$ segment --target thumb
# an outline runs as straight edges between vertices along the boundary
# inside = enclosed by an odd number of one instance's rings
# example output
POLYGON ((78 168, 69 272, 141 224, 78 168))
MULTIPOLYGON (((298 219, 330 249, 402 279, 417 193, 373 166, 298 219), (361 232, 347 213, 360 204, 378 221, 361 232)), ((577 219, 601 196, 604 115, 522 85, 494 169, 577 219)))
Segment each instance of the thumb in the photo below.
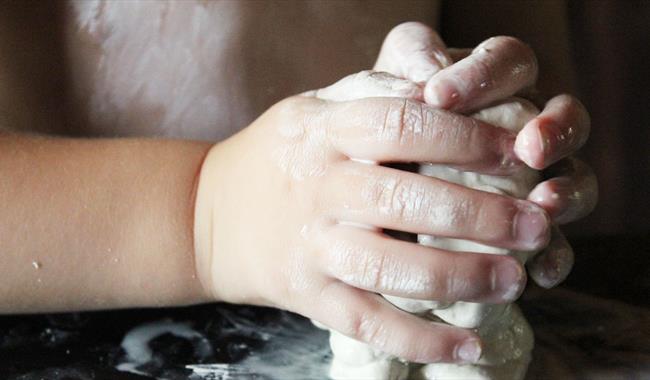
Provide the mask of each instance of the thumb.
POLYGON ((453 61, 447 53, 445 44, 436 32, 424 24, 417 22, 407 22, 394 27, 385 38, 379 55, 373 70, 387 72, 396 76, 410 80, 414 82, 424 84, 437 72, 443 68, 451 65, 453 61))

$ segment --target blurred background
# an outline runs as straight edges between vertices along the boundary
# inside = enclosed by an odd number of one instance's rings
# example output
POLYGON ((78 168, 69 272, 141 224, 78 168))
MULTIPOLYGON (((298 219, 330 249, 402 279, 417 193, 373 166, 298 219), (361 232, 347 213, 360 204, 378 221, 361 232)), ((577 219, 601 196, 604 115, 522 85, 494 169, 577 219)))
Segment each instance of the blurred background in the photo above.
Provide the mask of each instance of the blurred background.
POLYGON ((540 88, 546 96, 568 91, 577 96, 589 110, 592 120, 591 136, 580 154, 597 173, 600 194, 598 206, 591 215, 564 228, 576 251, 576 265, 566 284, 572 287, 638 304, 650 304, 650 182, 650 124, 648 114, 650 107, 650 1, 580 0, 568 1, 466 1, 444 1, 441 12, 441 34, 449 46, 473 46, 492 35, 513 35, 531 44, 540 59, 540 88), (540 12, 546 13, 544 17, 538 17, 540 12))
POLYGON ((449 46, 474 46, 487 37, 494 35, 514 35, 531 44, 540 58, 541 71, 539 87, 548 95, 569 91, 583 101, 592 116, 592 134, 582 154, 596 172, 600 183, 600 202, 594 213, 569 229, 573 236, 586 236, 612 234, 650 233, 650 125, 647 113, 650 105, 650 48, 650 1, 623 1, 581 0, 566 2, 549 0, 544 2, 514 1, 474 1, 444 2, 441 19, 441 32, 449 46), (565 49, 570 60, 563 70, 550 66, 564 57, 550 57, 544 52, 560 50, 558 56, 565 49), (528 17, 535 10, 531 3, 542 5, 548 17, 528 17), (568 38, 548 38, 548 33, 560 35, 565 34, 568 38))
MULTIPOLYGON (((649 303, 648 297, 638 297, 644 293, 650 294, 650 255, 647 247, 650 239, 650 128, 646 115, 650 101, 650 48, 650 0, 580 0, 473 0, 451 1, 414 0, 397 3, 391 0, 361 1, 331 1, 305 2, 264 1, 245 3, 253 12, 256 25, 250 27, 250 41, 256 41, 259 30, 279 30, 278 24, 301 24, 290 14, 283 19, 277 9, 308 10, 316 5, 320 10, 301 39, 292 36, 275 44, 255 45, 253 64, 247 68, 269 93, 251 106, 252 112, 238 127, 242 127, 280 99, 293 94, 332 83, 346 75, 371 67, 379 50, 381 41, 393 26, 405 21, 421 21, 435 26, 450 47, 473 47, 490 36, 511 35, 529 43, 537 53, 540 63, 539 88, 543 94, 550 96, 565 92, 572 93, 584 102, 592 117, 592 132, 587 144, 580 154, 593 168, 599 180, 600 200, 595 211, 584 219, 564 228, 576 248, 578 261, 568 284, 590 284, 589 289, 598 288, 603 295, 649 303), (331 54, 306 59, 297 63, 284 61, 273 53, 297 45, 303 49, 339 41, 335 38, 359 40, 357 49, 344 51, 352 58, 347 62, 340 62, 331 54), (265 68, 274 63, 283 67, 307 67, 302 78, 292 78, 289 70, 282 76, 270 75, 265 68), (332 37, 332 24, 339 27, 338 36, 332 37), (361 38, 365 33, 375 37, 361 38)), ((66 81, 71 69, 63 50, 68 1, 0 1, 0 34, 14 34, 19 44, 0 44, 0 62, 9 69, 7 76, 0 73, 0 85, 12 88, 0 94, 0 125, 28 124, 35 131, 79 135, 78 126, 89 126, 86 120, 72 120, 83 112, 60 112, 76 102, 66 81), (34 82, 43 87, 42 91, 34 91, 34 82), (51 121, 68 117, 58 124, 51 121)), ((146 129, 109 132, 113 135, 123 133, 150 135, 158 132, 146 129)), ((76 71, 83 72, 83 66, 72 66, 76 71)), ((90 96, 81 95, 81 103, 90 96)))

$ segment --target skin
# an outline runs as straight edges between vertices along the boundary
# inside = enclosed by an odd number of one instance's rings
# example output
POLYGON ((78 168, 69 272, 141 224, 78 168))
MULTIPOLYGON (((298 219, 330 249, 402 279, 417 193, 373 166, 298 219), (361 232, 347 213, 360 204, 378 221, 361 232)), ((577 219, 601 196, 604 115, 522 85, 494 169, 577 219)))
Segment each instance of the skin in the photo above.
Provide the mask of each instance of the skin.
MULTIPOLYGON (((435 32, 425 25, 415 22, 401 24, 393 29, 386 38, 375 68, 409 79, 424 86, 424 101, 434 106, 463 113, 471 112, 500 98, 522 93, 530 94, 537 77, 538 67, 536 55, 526 44, 512 37, 493 37, 481 43, 474 49, 447 49, 435 32), (458 62, 450 66, 446 63, 450 60, 458 62)), ((581 160, 569 156, 586 143, 590 128, 590 117, 581 102, 570 95, 564 94, 551 98, 544 106, 541 113, 527 124, 517 136, 514 146, 514 151, 518 159, 534 169, 546 170, 550 179, 539 184, 529 195, 528 199, 542 206, 557 224, 570 223, 585 216, 593 210, 598 198, 598 185, 593 171, 581 160)), ((573 251, 559 229, 554 229, 551 244, 534 260, 529 263, 529 275, 542 287, 549 288, 559 284, 570 272, 573 261, 573 251)))
MULTIPOLYGON (((492 273, 506 284, 522 284, 525 274, 511 258, 469 254, 455 255, 394 240, 381 234, 360 228, 358 224, 475 240, 509 248, 538 249, 547 243, 550 233, 548 214, 533 203, 477 192, 411 173, 362 163, 349 158, 386 162, 435 162, 491 173, 504 169, 499 163, 513 158, 517 136, 506 136, 498 129, 414 100, 380 98, 341 102, 319 99, 313 96, 290 97, 274 106, 236 136, 214 146, 171 141, 101 140, 84 141, 5 134, 0 154, 7 185, 0 188, 3 204, 10 205, 1 220, 3 263, 4 278, 2 298, 3 312, 26 312, 183 304, 216 300, 277 306, 302 313, 346 334, 412 361, 475 361, 480 355, 480 344, 473 332, 427 322, 400 312, 373 293, 377 291, 412 297, 483 301, 500 299, 505 286, 492 286, 492 273), (457 276, 472 277, 472 290, 441 286, 457 276), (405 289, 393 274, 401 272, 400 277, 423 277, 415 291, 405 289), (109 247, 123 266, 97 265, 109 247), (15 238, 16 225, 34 233, 27 242, 15 238), (537 229, 513 222, 521 217, 538 220, 537 229), (418 208, 405 208, 413 197, 429 199, 418 208), (451 221, 430 217, 436 212, 452 213, 451 221), (358 225, 338 224, 339 220, 350 220, 358 225), (15 192, 23 183, 28 191, 15 192), (71 215, 61 224, 59 215, 71 215), (505 141, 495 148, 494 141, 505 141)), ((160 119, 135 98, 116 121, 82 116, 92 131, 146 131, 160 119)), ((98 61, 76 57, 74 48, 70 59, 81 74, 78 91, 97 82, 92 69, 82 65, 98 61)), ((440 69, 423 88, 423 100, 434 79, 445 71, 440 69)), ((62 122, 42 122, 58 131, 62 122)), ((507 53, 503 62, 518 62, 507 53)), ((589 201, 575 202, 589 210, 589 201)), ((540 153, 546 158, 552 147, 540 153)))
POLYGON ((0 242, 1 262, 0 313, 48 312, 143 306, 158 306, 204 302, 208 300, 196 275, 193 259, 192 232, 194 184, 203 158, 211 144, 184 141, 133 139, 71 139, 1 133, 0 138, 0 171, 3 177, 0 195, 3 213, 0 223, 0 242))

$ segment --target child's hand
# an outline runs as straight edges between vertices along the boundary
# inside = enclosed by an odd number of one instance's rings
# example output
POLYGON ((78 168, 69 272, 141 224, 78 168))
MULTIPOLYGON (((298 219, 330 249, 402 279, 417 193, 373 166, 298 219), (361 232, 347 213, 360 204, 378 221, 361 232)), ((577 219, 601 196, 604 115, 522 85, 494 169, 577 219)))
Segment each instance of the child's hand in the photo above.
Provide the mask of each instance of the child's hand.
POLYGON ((459 300, 496 303, 512 300, 524 287, 526 275, 513 257, 472 253, 454 253, 397 240, 380 233, 380 228, 466 239, 503 247, 524 250, 539 249, 549 241, 549 217, 534 203, 465 188, 432 178, 362 162, 432 162, 484 173, 507 174, 518 165, 513 152, 514 136, 505 130, 403 98, 375 98, 335 102, 322 99, 358 98, 365 87, 372 93, 421 99, 421 88, 412 82, 377 73, 365 72, 349 77, 326 89, 285 100, 270 109, 244 131, 211 149, 202 168, 196 200, 195 231, 196 260, 202 283, 214 299, 230 302, 270 305, 298 312, 386 352, 417 362, 476 361, 480 355, 479 338, 471 331, 421 320, 395 308, 375 293, 414 298, 453 301, 459 300))
MULTIPOLYGON (((516 94, 530 93, 536 82, 538 67, 535 53, 524 43, 514 38, 501 36, 488 39, 474 49, 447 49, 437 34, 426 25, 410 21, 395 27, 386 38, 374 69, 419 83, 423 88, 423 98, 428 104, 461 113, 467 113, 516 94)), ((543 207, 557 224, 564 224, 580 219, 592 211, 598 199, 597 179, 588 164, 572 156, 587 140, 590 128, 589 115, 580 101, 570 95, 558 95, 547 102, 540 114, 523 128, 516 138, 515 151, 517 157, 531 167, 539 170, 546 169, 546 175, 549 179, 539 184, 527 198, 543 207)), ((540 285, 547 288, 559 284, 570 272, 573 261, 573 251, 561 232, 555 228, 550 245, 528 264, 530 276, 540 285)))

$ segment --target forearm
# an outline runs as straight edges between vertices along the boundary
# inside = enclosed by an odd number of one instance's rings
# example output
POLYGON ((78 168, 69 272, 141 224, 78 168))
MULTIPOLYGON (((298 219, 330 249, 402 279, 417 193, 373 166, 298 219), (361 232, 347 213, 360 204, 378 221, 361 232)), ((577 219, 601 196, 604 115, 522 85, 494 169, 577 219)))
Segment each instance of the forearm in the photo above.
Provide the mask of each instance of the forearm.
POLYGON ((209 144, 166 140, 114 139, 97 140, 32 137, 4 134, 0 139, 0 203, 2 210, 0 221, 0 312, 32 312, 183 304, 201 302, 207 299, 195 273, 192 232, 195 182, 209 144))

